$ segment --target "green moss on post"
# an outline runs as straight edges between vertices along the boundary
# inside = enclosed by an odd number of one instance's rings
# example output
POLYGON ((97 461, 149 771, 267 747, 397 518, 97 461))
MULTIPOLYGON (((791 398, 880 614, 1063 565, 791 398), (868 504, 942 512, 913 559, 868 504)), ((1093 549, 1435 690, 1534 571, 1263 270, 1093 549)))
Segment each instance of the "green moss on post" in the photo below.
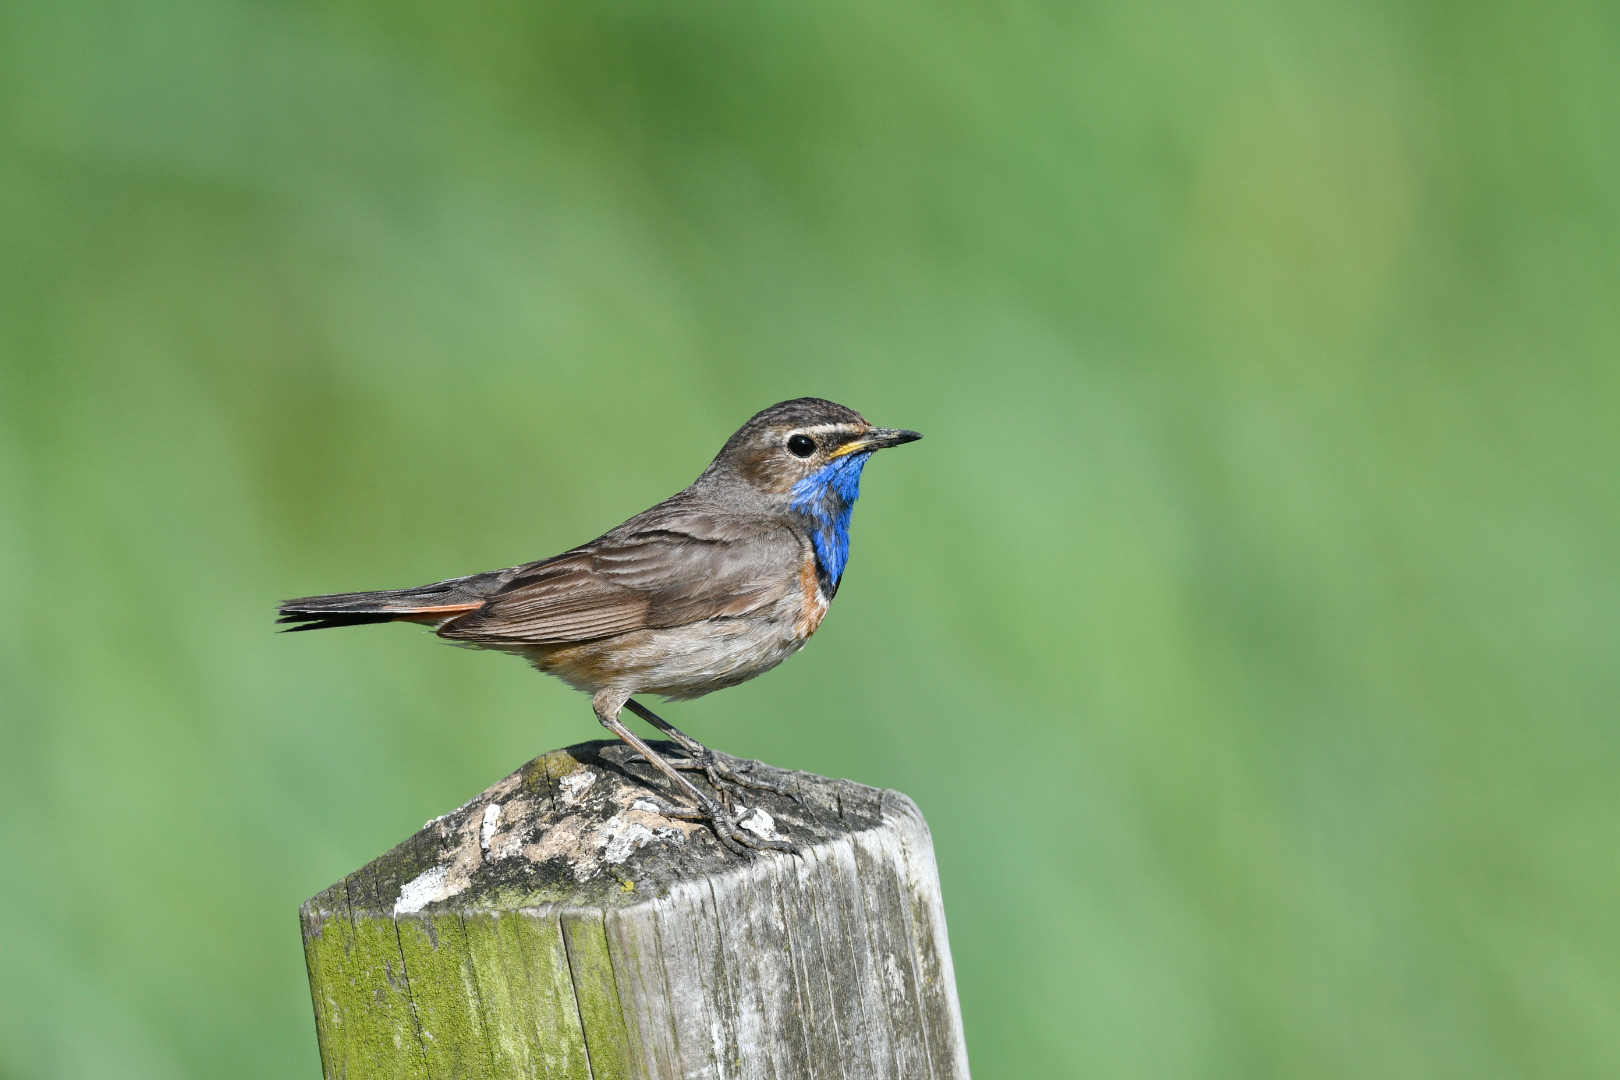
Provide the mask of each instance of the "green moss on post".
POLYGON ((522 911, 472 911, 463 916, 463 925, 484 1012, 495 1075, 506 1077, 543 1077, 558 1080, 590 1080, 590 1070, 562 933, 555 913, 530 908, 522 911))
POLYGON ((631 1080, 636 1074, 632 1067, 628 1034, 601 912, 568 912, 561 919, 593 1080, 631 1080))
POLYGON ((326 1077, 427 1077, 426 1065, 411 1006, 397 935, 391 922, 365 917, 353 920, 347 902, 346 883, 341 882, 303 907, 304 940, 324 1069, 326 1077))
POLYGON ((435 1077, 454 1077, 466 1080, 490 1080, 493 1076, 488 1036, 483 1023, 482 996, 474 976, 460 915, 454 911, 400 916, 396 920, 399 942, 429 1075, 435 1077))

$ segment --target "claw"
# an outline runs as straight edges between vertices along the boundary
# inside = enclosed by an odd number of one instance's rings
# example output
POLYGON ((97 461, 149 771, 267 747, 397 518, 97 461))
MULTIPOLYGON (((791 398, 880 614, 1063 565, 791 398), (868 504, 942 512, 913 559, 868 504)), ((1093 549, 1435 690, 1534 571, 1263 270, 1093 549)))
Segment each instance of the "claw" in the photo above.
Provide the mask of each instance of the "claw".
POLYGON ((755 836, 743 829, 733 815, 732 792, 745 786, 797 798, 776 783, 743 775, 717 759, 714 753, 660 718, 631 698, 602 691, 594 703, 602 723, 632 749, 633 755, 664 773, 686 797, 698 803, 699 810, 669 815, 694 820, 707 820, 721 843, 734 853, 747 857, 747 848, 791 852, 795 849, 785 841, 755 836), (686 760, 671 761, 656 753, 627 729, 617 715, 620 708, 625 708, 645 720, 676 741, 690 755, 686 760), (680 775, 680 771, 702 771, 719 797, 719 802, 680 775))
POLYGON ((768 780, 739 772, 720 762, 716 759, 713 764, 716 771, 724 778, 734 784, 785 796, 796 802, 800 801, 795 793, 787 787, 768 780))
POLYGON ((702 753, 683 759, 666 759, 673 768, 684 771, 702 771, 710 783, 724 798, 728 791, 744 788, 750 788, 788 797, 798 802, 797 796, 787 787, 734 769, 720 760, 713 751, 705 748, 702 753))
POLYGON ((756 836, 742 827, 739 820, 713 800, 706 799, 706 804, 698 808, 681 807, 650 796, 643 796, 638 800, 652 804, 654 812, 671 819, 707 821, 722 845, 734 853, 746 857, 750 856, 749 848, 789 852, 794 850, 789 842, 756 836))

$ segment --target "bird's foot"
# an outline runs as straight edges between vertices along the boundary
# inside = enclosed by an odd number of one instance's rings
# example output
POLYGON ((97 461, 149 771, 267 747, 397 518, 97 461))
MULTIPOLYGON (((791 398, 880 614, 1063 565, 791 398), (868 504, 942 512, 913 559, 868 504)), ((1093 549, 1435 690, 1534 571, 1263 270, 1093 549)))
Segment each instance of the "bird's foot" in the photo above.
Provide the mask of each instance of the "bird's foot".
POLYGON ((731 794, 740 794, 743 787, 766 791, 798 800, 792 791, 785 786, 735 769, 721 761, 712 750, 704 748, 699 752, 688 751, 691 756, 686 759, 669 761, 670 766, 679 770, 703 772, 711 785, 729 808, 731 794))
POLYGON ((791 852, 795 849, 787 841, 769 834, 775 831, 768 815, 764 819, 763 827, 758 821, 762 811, 746 811, 740 816, 735 816, 718 802, 705 796, 699 808, 679 806, 651 796, 643 796, 638 801, 652 804, 653 811, 669 819, 708 821, 722 845, 734 853, 746 857, 751 857, 751 849, 791 852))

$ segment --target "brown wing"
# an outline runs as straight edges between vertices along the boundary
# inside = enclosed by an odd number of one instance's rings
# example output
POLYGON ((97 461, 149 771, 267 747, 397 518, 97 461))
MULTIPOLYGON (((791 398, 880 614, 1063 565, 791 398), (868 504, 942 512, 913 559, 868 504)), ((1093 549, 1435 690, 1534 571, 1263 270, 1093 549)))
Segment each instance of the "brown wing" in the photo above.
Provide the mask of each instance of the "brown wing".
POLYGON ((712 618, 742 615, 780 600, 798 584, 798 569, 803 561, 804 541, 794 531, 775 523, 716 514, 655 508, 587 545, 520 571, 476 611, 454 619, 439 630, 442 637, 469 642, 551 644, 591 640, 639 629, 677 626, 712 618))

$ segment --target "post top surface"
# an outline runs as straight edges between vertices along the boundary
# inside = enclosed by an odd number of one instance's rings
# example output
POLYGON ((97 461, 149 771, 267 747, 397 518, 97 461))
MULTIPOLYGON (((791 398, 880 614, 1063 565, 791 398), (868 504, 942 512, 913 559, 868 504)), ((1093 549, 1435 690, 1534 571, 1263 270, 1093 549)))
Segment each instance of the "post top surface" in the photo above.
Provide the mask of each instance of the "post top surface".
MULTIPOLYGON (((538 757, 461 807, 427 823, 420 832, 310 900, 305 908, 387 916, 438 910, 503 910, 547 906, 604 908, 628 906, 654 898, 681 881, 710 877, 743 867, 744 859, 723 849, 706 823, 666 818, 657 813, 649 798, 672 802, 667 783, 623 743, 598 739, 538 757)), ((741 824, 767 836, 784 838, 800 849, 882 825, 886 811, 917 813, 903 794, 716 754, 733 767, 789 788, 797 799, 750 787, 734 798, 741 824)), ((655 751, 680 756, 673 744, 652 743, 655 751)), ((794 856, 757 851, 756 860, 794 856)), ((693 781, 706 788, 700 774, 692 773, 693 781)))

